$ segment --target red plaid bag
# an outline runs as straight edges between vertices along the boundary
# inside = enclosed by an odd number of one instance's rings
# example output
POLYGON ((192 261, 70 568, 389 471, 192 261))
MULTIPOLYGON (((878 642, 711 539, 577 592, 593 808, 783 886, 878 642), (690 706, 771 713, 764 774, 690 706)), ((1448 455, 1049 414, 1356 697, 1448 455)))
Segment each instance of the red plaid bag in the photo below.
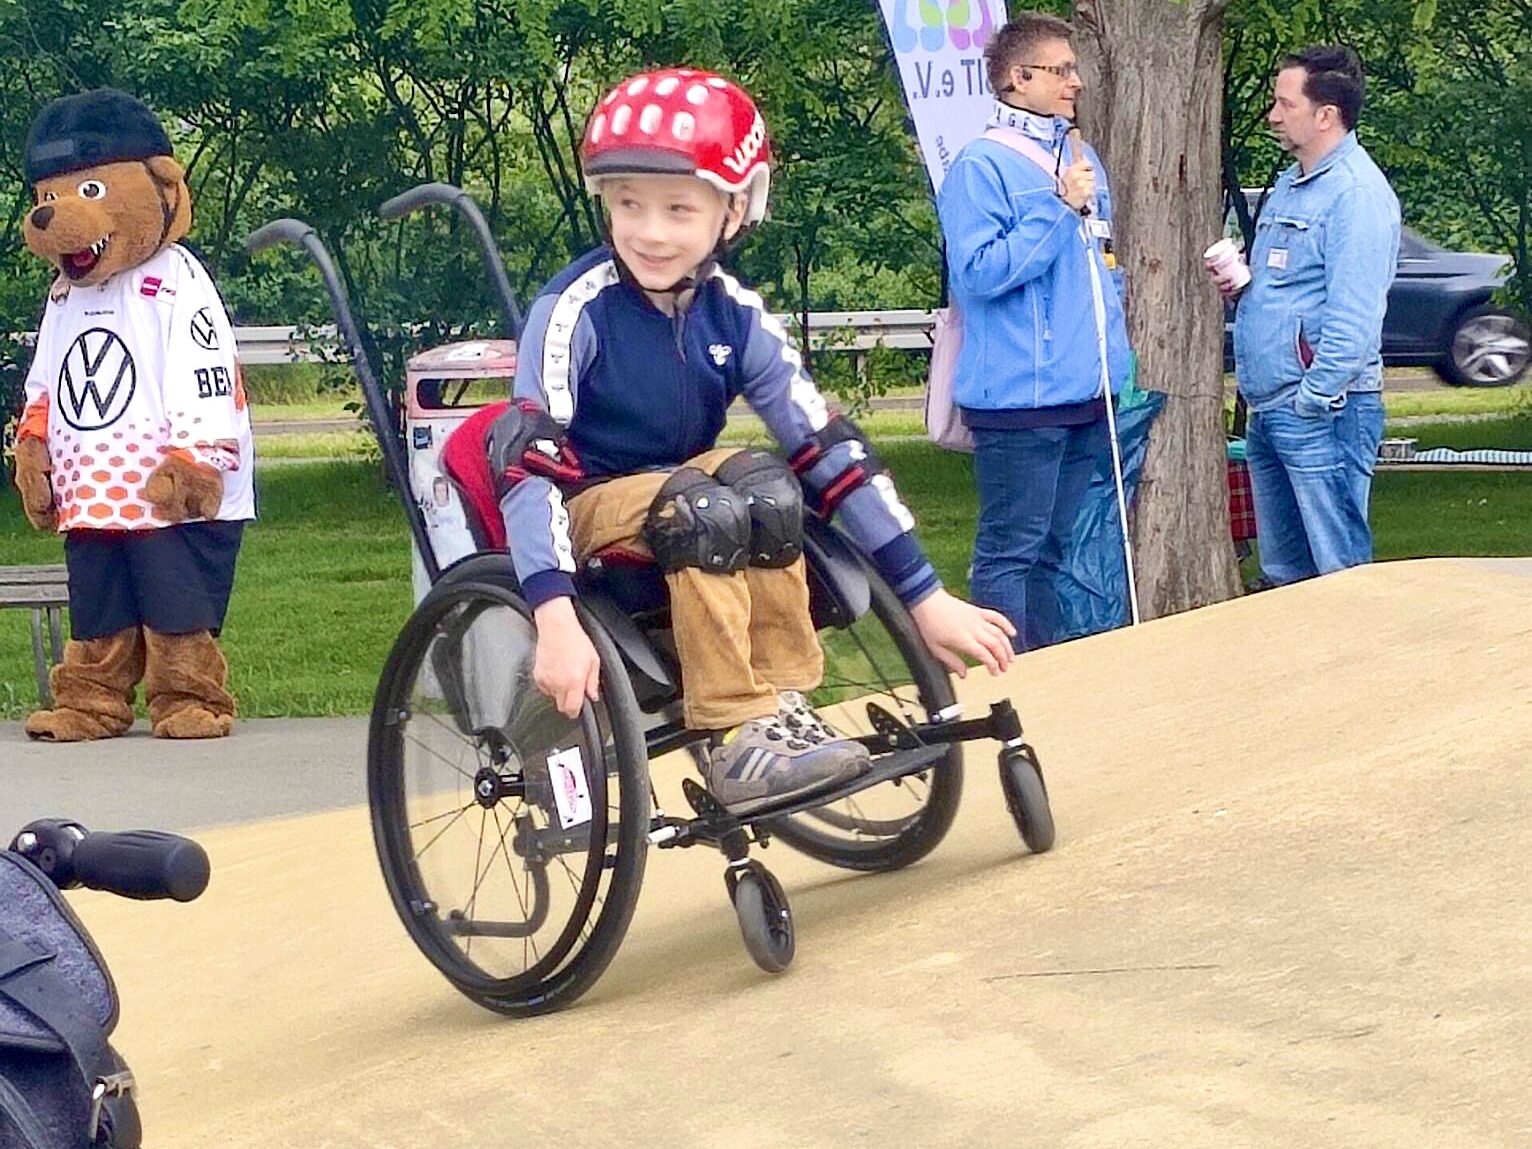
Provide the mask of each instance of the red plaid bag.
POLYGON ((1230 459, 1227 464, 1227 476, 1229 495, 1231 537, 1236 542, 1248 541, 1258 537, 1249 469, 1246 461, 1230 459))

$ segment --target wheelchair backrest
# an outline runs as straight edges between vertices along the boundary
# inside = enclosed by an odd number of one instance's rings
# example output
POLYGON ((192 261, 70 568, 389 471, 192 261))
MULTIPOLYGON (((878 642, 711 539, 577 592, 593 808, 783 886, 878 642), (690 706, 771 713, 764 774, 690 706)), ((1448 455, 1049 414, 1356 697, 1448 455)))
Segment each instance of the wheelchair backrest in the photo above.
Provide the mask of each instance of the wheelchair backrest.
POLYGON ((505 526, 495 496, 495 486, 485 446, 486 436, 495 419, 508 408, 510 401, 502 401, 482 408, 456 427, 441 446, 439 458, 442 470, 454 485, 462 501, 468 525, 478 550, 501 550, 507 546, 505 526))
MULTIPOLYGON (((493 547, 484 530, 493 528, 494 515, 485 516, 483 506, 472 506, 462 489, 462 480, 455 480, 444 466, 443 448, 455 431, 487 407, 504 402, 510 396, 516 365, 516 345, 508 340, 476 340, 432 348, 413 356, 406 365, 404 417, 411 499, 419 511, 439 569, 443 570, 475 551, 493 547)), ((417 601, 430 585, 418 555, 413 562, 417 601)))

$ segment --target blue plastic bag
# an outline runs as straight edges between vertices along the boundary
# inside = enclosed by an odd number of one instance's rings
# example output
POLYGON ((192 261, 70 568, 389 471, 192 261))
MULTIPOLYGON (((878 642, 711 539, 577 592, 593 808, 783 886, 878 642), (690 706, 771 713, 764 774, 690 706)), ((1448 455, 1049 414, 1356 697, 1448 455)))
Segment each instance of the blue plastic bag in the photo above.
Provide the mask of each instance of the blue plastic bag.
MULTIPOLYGON (((1127 625, 1131 619, 1122 531, 1115 488, 1110 444, 1101 451, 1083 502, 1062 571, 1057 580, 1061 631, 1058 642, 1127 625)), ((1119 395, 1116 422, 1126 501, 1131 512, 1148 445, 1150 426, 1166 401, 1162 393, 1139 390, 1130 382, 1119 395)))

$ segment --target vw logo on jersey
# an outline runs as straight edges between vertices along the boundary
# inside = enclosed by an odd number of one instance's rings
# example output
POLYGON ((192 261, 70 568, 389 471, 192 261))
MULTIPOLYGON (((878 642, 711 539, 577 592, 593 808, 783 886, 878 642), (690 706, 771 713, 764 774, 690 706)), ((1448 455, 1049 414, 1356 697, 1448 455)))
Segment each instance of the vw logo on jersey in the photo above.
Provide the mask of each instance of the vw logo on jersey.
POLYGON ((81 431, 99 430, 115 423, 125 412, 133 397, 136 387, 136 367, 127 347, 117 333, 101 328, 91 328, 79 335, 65 356, 58 383, 58 400, 63 417, 70 426, 81 431))
POLYGON ((190 321, 190 332, 193 342, 203 350, 214 351, 219 349, 218 335, 214 320, 209 308, 204 307, 195 312, 190 321))

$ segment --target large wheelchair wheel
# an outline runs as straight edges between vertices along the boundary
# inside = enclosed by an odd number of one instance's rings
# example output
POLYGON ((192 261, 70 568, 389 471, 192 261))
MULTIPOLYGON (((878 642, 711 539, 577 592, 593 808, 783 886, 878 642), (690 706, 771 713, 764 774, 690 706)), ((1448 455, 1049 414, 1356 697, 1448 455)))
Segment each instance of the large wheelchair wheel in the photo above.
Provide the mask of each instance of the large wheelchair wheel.
POLYGON ((439 583, 407 622, 387 662, 375 701, 368 747, 368 784, 375 842, 389 894, 412 940, 457 989, 487 1008, 507 1014, 539 1013, 567 1006, 596 981, 615 953, 631 920, 644 871, 651 793, 639 713, 620 659, 605 631, 586 613, 581 616, 601 659, 600 703, 587 704, 577 720, 562 717, 532 682, 535 631, 529 608, 495 560, 474 559, 439 583))
MULTIPOLYGON (((928 650, 905 606, 878 573, 863 560, 870 591, 870 609, 844 627, 827 627, 819 633, 825 652, 825 678, 810 700, 838 732, 857 737, 875 733, 867 706, 879 706, 907 725, 934 720, 956 702, 949 674, 928 650)), ((962 796, 962 744, 954 743, 930 769, 869 788, 842 800, 771 823, 770 829, 787 844, 827 864, 858 871, 888 871, 913 864, 934 849, 950 828, 962 796)))

